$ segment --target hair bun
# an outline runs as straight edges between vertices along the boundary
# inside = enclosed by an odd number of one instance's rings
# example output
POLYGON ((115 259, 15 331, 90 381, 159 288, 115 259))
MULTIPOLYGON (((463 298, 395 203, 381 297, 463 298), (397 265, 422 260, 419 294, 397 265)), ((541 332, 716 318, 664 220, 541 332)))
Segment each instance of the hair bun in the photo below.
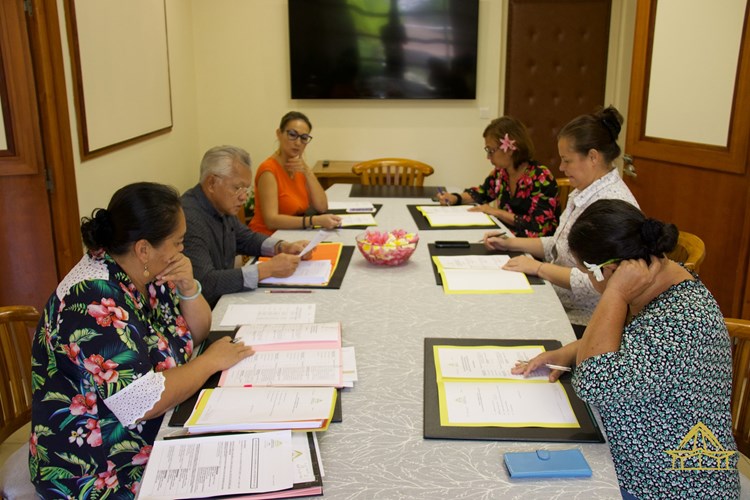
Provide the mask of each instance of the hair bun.
POLYGON ((672 251, 676 245, 679 232, 674 224, 667 224, 661 221, 651 218, 647 218, 643 223, 641 229, 641 236, 644 243, 652 255, 661 255, 672 251))
POLYGON ((84 244, 91 250, 98 250, 102 248, 106 248, 112 240, 114 234, 112 224, 111 214, 105 209, 99 208, 94 211, 91 218, 84 218, 82 222, 81 229, 84 244))

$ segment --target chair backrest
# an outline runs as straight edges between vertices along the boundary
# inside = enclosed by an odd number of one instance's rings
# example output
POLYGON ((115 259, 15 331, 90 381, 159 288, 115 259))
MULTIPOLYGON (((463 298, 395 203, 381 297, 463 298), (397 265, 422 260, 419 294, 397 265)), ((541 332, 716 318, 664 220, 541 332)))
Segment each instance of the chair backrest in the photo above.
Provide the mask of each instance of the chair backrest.
POLYGON ((697 236, 680 230, 677 245, 674 250, 667 255, 671 259, 678 262, 683 262, 686 268, 698 272, 701 264, 705 258, 705 243, 697 236))
POLYGON ((748 457, 750 453, 750 321, 741 319, 725 318, 725 322, 729 331, 732 347, 733 376, 732 381, 731 408, 733 432, 739 451, 748 457))
POLYGON ((556 178, 558 189, 558 196, 560 211, 561 214, 565 209, 567 205, 569 194, 572 189, 570 183, 569 178, 565 177, 556 178))
POLYGON ((4 441, 10 435, 28 422, 31 417, 31 350, 32 338, 40 318, 40 313, 32 306, 7 306, 0 308, 0 442, 4 441))
POLYGON ((352 168, 353 173, 360 176, 361 183, 364 185, 388 185, 411 186, 423 186, 424 177, 431 175, 434 171, 434 167, 419 161, 400 158, 379 158, 355 164, 352 168))

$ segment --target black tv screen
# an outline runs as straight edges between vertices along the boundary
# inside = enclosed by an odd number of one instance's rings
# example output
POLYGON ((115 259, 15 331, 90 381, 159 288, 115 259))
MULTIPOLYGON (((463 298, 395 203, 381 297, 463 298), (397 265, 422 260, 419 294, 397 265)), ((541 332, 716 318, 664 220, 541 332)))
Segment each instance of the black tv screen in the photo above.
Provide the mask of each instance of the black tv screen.
POLYGON ((291 92, 292 99, 475 99, 476 90, 478 15, 478 0, 288 0, 289 13, 291 92))

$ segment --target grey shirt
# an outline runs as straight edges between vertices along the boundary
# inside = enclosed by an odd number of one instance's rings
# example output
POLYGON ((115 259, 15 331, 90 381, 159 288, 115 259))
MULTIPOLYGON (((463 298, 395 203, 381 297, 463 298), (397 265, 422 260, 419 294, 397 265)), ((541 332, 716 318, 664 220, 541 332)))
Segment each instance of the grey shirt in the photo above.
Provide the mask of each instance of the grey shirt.
POLYGON ((272 256, 278 239, 254 232, 240 222, 236 216, 222 214, 215 209, 198 184, 184 193, 181 199, 186 219, 187 229, 184 240, 184 254, 191 260, 195 278, 201 282, 205 299, 213 308, 223 294, 234 293, 257 287, 258 279, 257 265, 247 265, 241 268, 235 268, 235 258, 238 254, 253 256, 272 256))

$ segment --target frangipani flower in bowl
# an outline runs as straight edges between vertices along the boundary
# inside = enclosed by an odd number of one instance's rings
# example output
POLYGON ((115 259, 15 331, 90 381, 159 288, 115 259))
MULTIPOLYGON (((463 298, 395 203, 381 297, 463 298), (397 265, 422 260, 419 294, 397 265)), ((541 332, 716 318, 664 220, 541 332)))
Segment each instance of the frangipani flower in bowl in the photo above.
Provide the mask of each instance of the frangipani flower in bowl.
POLYGON ((385 231, 369 230, 356 236, 357 247, 368 262, 378 265, 394 266, 402 264, 407 261, 415 250, 419 240, 417 232, 411 233, 401 229, 390 231, 385 231))

